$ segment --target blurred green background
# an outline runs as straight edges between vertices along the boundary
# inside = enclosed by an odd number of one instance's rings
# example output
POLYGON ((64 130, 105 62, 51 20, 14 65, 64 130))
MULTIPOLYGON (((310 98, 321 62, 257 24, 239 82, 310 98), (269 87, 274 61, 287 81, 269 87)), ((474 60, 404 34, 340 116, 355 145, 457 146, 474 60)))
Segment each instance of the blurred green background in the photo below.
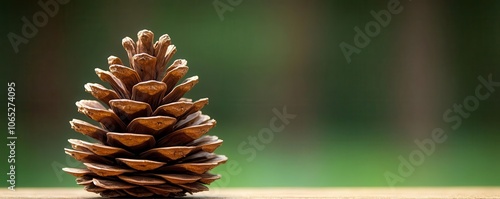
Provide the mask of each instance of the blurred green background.
MULTIPOLYGON (((194 98, 210 97, 210 103, 203 111, 218 121, 217 127, 209 132, 225 140, 217 152, 228 156, 232 162, 214 169, 225 176, 213 186, 388 186, 384 173, 398 174, 399 156, 408 159, 411 152, 418 149, 413 140, 430 138, 433 128, 442 128, 448 137, 411 173, 395 186, 500 186, 500 122, 499 87, 471 113, 457 130, 450 129, 454 122, 443 122, 443 113, 457 104, 462 104, 468 95, 474 95, 479 76, 486 77, 491 73, 493 81, 500 81, 500 1, 400 1, 401 13, 391 15, 390 22, 371 38, 368 45, 352 55, 349 64, 339 46, 342 41, 354 46, 355 26, 365 31, 365 25, 376 20, 369 12, 387 10, 389 0, 365 1, 338 0, 334 1, 245 0, 147 1, 71 1, 58 9, 28 42, 19 44, 17 54, 7 36, 11 32, 22 36, 23 16, 31 22, 34 14, 43 10, 37 1, 1 1, 1 78, 4 85, 3 104, 7 103, 6 82, 16 82, 16 118, 17 123, 16 173, 17 187, 46 186, 75 186, 74 177, 62 172, 61 167, 81 165, 63 153, 69 138, 87 139, 72 130, 67 122, 73 118, 88 119, 77 112, 76 100, 93 98, 82 87, 87 82, 100 82, 93 68, 107 68, 107 56, 115 55, 127 60, 120 40, 127 35, 135 40, 138 30, 151 29, 157 37, 168 32, 178 50, 174 59, 187 58, 190 68, 188 76, 198 75, 202 81, 186 96, 194 98), (255 157, 238 149, 241 144, 258 135, 261 129, 270 127, 274 107, 280 112, 285 105, 288 113, 296 115, 282 131, 273 133, 273 139, 260 150, 247 144, 244 149, 255 150, 255 157)), ((0 154, 0 173, 7 173, 7 135, 5 129, 0 154)), ((1 174, 0 186, 7 187, 7 175, 1 174)), ((1 115, 7 115, 4 107, 1 115)))

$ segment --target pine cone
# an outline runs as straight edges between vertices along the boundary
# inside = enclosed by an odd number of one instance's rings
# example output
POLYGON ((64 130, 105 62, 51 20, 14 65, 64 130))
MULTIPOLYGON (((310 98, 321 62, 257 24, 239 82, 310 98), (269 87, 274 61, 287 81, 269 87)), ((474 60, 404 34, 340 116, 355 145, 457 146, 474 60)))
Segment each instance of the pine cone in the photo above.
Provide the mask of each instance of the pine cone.
POLYGON ((173 56, 176 50, 168 35, 161 36, 157 42, 153 44, 154 34, 148 30, 143 30, 138 33, 138 39, 136 43, 129 37, 123 38, 122 43, 128 55, 130 67, 126 67, 118 57, 112 56, 108 57, 109 71, 94 69, 102 81, 109 83, 112 89, 108 89, 97 83, 88 83, 84 86, 86 91, 92 94, 97 100, 81 100, 76 103, 79 112, 100 123, 101 127, 76 119, 70 120, 71 127, 76 131, 99 141, 97 144, 75 139, 68 139, 73 149, 65 149, 65 153, 84 163, 86 168, 62 168, 66 172, 75 176, 77 184, 85 186, 85 190, 97 193, 105 197, 131 196, 136 197, 162 197, 183 196, 190 193, 209 190, 205 185, 222 177, 207 172, 227 160, 226 156, 213 154, 214 150, 224 142, 215 136, 205 135, 217 122, 206 115, 202 114, 201 110, 208 102, 207 98, 194 101, 182 97, 199 81, 197 76, 191 77, 176 86, 177 82, 188 72, 187 60, 177 59, 167 69, 165 65, 173 56))

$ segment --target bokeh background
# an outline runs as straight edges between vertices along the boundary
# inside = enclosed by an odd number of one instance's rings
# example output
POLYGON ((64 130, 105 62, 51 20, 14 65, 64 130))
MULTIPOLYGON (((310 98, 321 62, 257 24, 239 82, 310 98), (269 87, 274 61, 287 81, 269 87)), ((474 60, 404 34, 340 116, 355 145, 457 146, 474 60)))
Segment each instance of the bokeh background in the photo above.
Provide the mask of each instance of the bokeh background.
MULTIPOLYGON (((500 186, 500 88, 496 89, 456 130, 450 129, 452 123, 443 122, 443 113, 455 104, 462 104, 467 96, 474 95, 479 76, 487 77, 490 73, 494 81, 500 81, 500 1, 400 1, 403 11, 392 16, 389 24, 381 30, 359 54, 353 54, 348 64, 339 46, 342 41, 354 46, 355 26, 363 30, 366 24, 375 20, 370 11, 386 10, 389 0, 365 1, 340 0, 332 1, 247 0, 237 1, 217 0, 173 1, 72 1, 59 7, 57 14, 49 19, 26 44, 19 44, 19 52, 15 52, 7 36, 9 32, 22 35, 22 16, 31 21, 34 14, 43 10, 36 1, 9 1, 1 2, 1 76, 4 87, 2 105, 7 103, 6 83, 13 80, 16 84, 17 147, 16 152, 17 187, 75 186, 74 177, 62 172, 61 167, 80 165, 64 154, 63 148, 68 147, 67 138, 87 139, 71 129, 68 121, 73 118, 86 119, 85 115, 77 114, 76 100, 93 98, 82 87, 87 82, 101 82, 93 71, 96 66, 105 70, 108 56, 115 55, 127 60, 120 40, 127 35, 134 38, 139 30, 148 29, 154 31, 156 38, 167 32, 179 50, 173 59, 183 58, 188 60, 190 68, 188 75, 199 75, 202 81, 187 95, 193 98, 210 97, 210 103, 203 111, 218 120, 218 126, 209 132, 225 140, 217 152, 228 156, 233 163, 219 166, 214 172, 225 174, 216 186, 388 186, 384 173, 388 171, 397 174, 401 156, 406 159, 417 147, 413 140, 430 138, 433 128, 442 128, 448 139, 436 148, 413 173, 396 186, 500 186), (256 152, 254 159, 238 150, 239 145, 269 126, 275 108, 281 112, 285 105, 288 113, 297 115, 282 131, 274 133, 272 141, 256 152), (221 7, 229 10, 219 13, 213 3, 221 7)), ((7 133, 4 129, 0 154, 0 173, 7 173, 7 133)), ((1 174, 0 186, 6 187, 7 175, 1 174)), ((6 108, 1 108, 1 115, 6 115, 6 108)))

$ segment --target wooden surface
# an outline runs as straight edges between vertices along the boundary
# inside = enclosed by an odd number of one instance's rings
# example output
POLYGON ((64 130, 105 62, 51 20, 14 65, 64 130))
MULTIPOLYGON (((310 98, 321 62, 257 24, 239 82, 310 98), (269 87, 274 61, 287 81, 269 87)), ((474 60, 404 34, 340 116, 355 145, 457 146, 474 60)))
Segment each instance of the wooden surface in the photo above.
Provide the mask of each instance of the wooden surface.
MULTIPOLYGON (((423 187, 421 188, 235 188, 213 189, 211 191, 198 193, 189 196, 186 198, 341 198, 385 198, 389 199, 406 198, 439 198, 443 199, 452 198, 500 198, 500 187, 460 187, 438 188, 427 188, 423 187)), ((99 195, 85 191, 80 188, 22 188, 12 191, 5 188, 0 191, 0 198, 100 198, 99 195)))

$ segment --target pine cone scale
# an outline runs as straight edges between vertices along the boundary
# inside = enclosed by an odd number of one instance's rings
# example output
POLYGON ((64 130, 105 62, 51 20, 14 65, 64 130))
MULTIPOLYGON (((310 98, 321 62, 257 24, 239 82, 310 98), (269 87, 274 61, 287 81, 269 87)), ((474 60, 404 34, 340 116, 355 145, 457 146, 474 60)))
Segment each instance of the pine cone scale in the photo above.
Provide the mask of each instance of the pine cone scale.
POLYGON ((114 99, 109 101, 109 106, 111 107, 112 111, 119 115, 121 120, 127 123, 131 122, 134 119, 140 117, 146 117, 151 115, 152 110, 150 105, 144 102, 142 102, 126 99, 114 99))
POLYGON ((118 79, 120 80, 125 87, 127 91, 131 92, 134 85, 138 84, 137 83, 141 82, 141 79, 136 71, 120 64, 111 64, 109 68, 110 72, 118 79))
POLYGON ((154 170, 163 166, 167 164, 166 163, 157 161, 149 160, 137 159, 117 158, 116 159, 117 161, 129 167, 139 171, 147 171, 154 170))

